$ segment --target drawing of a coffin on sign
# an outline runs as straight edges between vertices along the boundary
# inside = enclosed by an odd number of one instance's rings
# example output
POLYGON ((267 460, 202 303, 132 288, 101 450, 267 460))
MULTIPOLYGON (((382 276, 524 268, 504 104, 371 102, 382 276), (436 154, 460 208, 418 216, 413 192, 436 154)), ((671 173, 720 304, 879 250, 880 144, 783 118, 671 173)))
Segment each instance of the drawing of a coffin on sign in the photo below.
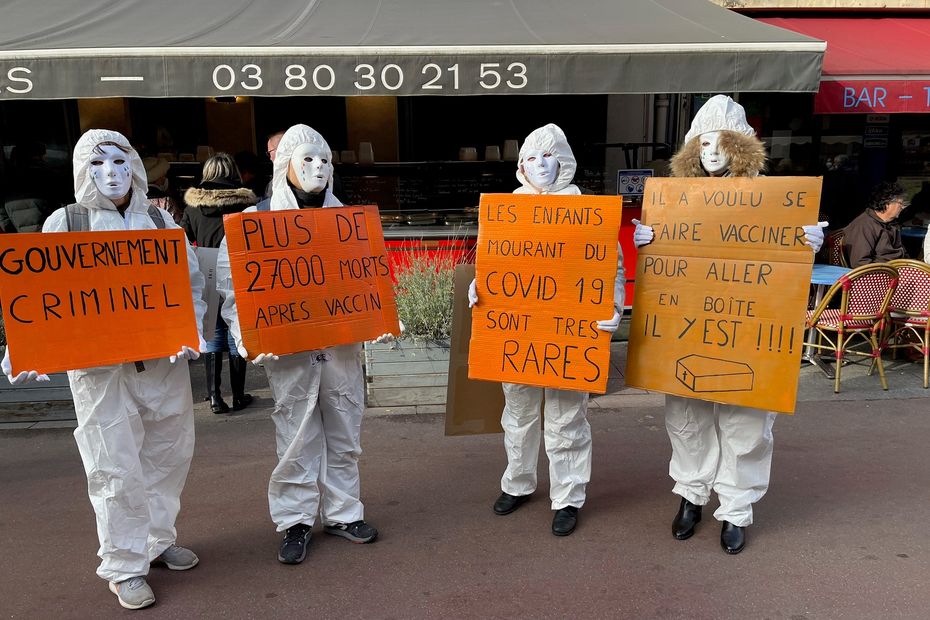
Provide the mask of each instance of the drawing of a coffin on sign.
POLYGON ((719 392, 751 391, 753 387, 754 375, 753 369, 745 363, 691 354, 676 361, 676 375, 679 381, 694 393, 719 392))

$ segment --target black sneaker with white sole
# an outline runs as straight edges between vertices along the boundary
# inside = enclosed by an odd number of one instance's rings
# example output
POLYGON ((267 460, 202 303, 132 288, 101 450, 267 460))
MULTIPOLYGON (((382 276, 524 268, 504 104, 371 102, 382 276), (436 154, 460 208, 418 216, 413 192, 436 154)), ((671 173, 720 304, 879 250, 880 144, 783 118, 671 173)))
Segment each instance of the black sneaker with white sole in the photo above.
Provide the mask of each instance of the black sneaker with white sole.
POLYGON ((360 520, 349 524, 333 524, 324 527, 324 531, 329 534, 343 537, 355 543, 363 544, 373 542, 377 537, 378 531, 364 521, 360 520))
POLYGON ((280 562, 287 564, 299 564, 304 560, 309 542, 311 537, 312 528, 305 524, 298 524, 286 530, 284 538, 279 550, 278 558, 280 562))

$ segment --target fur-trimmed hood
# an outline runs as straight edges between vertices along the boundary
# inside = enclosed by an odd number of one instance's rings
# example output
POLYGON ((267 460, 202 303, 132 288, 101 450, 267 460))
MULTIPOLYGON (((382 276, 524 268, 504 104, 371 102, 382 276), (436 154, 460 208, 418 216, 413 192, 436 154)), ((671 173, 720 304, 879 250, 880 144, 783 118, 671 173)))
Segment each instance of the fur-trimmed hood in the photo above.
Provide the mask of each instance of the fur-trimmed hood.
POLYGON ((215 211, 226 213, 241 211, 260 202, 253 191, 247 188, 211 189, 196 187, 191 187, 184 193, 184 200, 188 207, 201 209, 205 215, 215 211))
MULTIPOLYGON (((764 172, 766 163, 766 154, 764 145, 756 136, 749 136, 729 130, 723 130, 720 135, 719 148, 728 155, 730 161, 726 176, 743 177, 755 177, 764 172)), ((698 134, 684 144, 672 158, 670 163, 671 175, 675 177, 704 177, 708 175, 702 166, 700 158, 701 144, 701 138, 698 134)))

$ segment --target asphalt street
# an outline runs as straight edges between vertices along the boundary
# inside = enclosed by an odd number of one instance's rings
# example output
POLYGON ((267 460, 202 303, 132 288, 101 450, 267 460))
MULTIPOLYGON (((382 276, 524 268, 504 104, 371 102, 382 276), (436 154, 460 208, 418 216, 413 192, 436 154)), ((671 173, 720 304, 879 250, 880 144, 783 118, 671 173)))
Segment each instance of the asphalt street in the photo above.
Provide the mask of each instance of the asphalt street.
POLYGON ((149 577, 158 601, 153 608, 136 612, 123 610, 95 573, 97 540, 80 460, 69 428, 7 430, 0 433, 0 537, 4 569, 0 587, 0 618, 105 618, 139 614, 147 618, 281 618, 304 617, 361 618, 579 617, 606 618, 926 618, 930 602, 930 545, 927 538, 930 419, 925 397, 851 401, 835 399, 825 383, 824 399, 801 402, 796 416, 779 416, 777 426, 771 491, 758 505, 745 552, 729 557, 719 548, 719 527, 708 510, 694 538, 674 541, 669 530, 678 502, 667 474, 669 451, 660 396, 619 395, 589 410, 594 434, 593 478, 576 534, 561 539, 551 535, 545 455, 540 456, 540 487, 532 501, 510 516, 498 517, 491 510, 505 461, 500 435, 444 438, 442 415, 370 416, 363 422, 362 480, 367 519, 382 532, 376 544, 358 546, 316 530, 305 563, 288 567, 275 560, 279 538, 267 514, 266 484, 275 460, 268 398, 241 416, 212 416, 203 403, 197 406, 197 446, 178 522, 179 542, 200 554, 201 564, 187 573, 154 568, 149 577))

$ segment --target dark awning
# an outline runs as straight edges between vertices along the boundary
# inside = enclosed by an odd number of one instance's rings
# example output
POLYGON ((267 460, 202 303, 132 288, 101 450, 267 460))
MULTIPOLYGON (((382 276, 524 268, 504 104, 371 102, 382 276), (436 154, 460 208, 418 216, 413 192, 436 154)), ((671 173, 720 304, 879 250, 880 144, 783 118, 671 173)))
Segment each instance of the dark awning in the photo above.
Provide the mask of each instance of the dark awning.
POLYGON ((815 113, 930 113, 930 18, 924 15, 899 15, 882 17, 801 17, 759 18, 763 22, 829 41, 828 50, 824 58, 822 85, 815 99, 815 113))
POLYGON ((813 92, 818 88, 824 44, 816 39, 764 24, 701 0, 383 0, 375 3, 356 0, 125 0, 87 0, 83 2, 14 0, 4 3, 0 25, 0 99, 134 96, 160 97, 256 95, 312 95, 573 94, 776 91, 813 92))

